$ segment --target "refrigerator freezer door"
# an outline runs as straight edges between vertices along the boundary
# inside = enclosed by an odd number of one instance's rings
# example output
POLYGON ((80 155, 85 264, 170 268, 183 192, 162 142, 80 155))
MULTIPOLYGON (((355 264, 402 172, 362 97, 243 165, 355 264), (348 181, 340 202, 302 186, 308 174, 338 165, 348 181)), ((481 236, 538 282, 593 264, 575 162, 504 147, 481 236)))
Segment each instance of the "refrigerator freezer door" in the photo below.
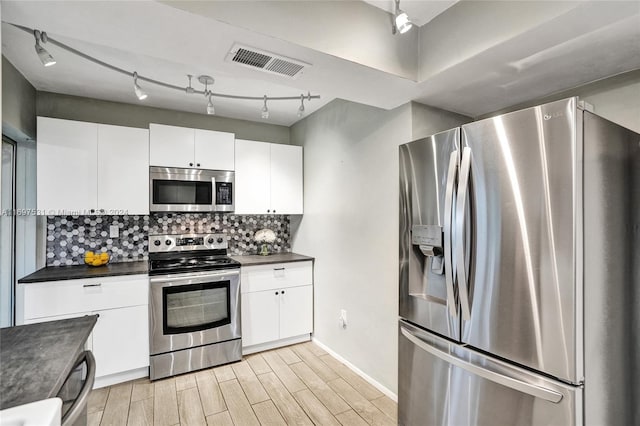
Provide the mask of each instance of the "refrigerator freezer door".
POLYGON ((453 339, 459 339, 460 323, 454 289, 454 272, 451 254, 451 239, 450 234, 458 159, 459 128, 400 146, 400 238, 399 282, 400 316, 416 324, 453 339))
POLYGON ((459 284, 468 301, 470 319, 462 322, 462 342, 487 352, 572 383, 580 383, 583 379, 582 367, 577 355, 578 339, 582 338, 577 320, 578 302, 575 274, 576 256, 575 239, 578 184, 576 119, 576 99, 572 98, 480 121, 463 126, 461 148, 470 160, 468 185, 460 184, 459 200, 468 197, 470 208, 457 212, 457 240, 466 247, 456 247, 458 253, 470 253, 469 262, 462 265, 467 281, 459 284))
POLYGON ((425 425, 475 425, 479 426, 512 425, 532 426, 537 425, 581 425, 583 390, 533 373, 460 346, 401 321, 399 329, 399 371, 398 424, 402 426, 425 425))

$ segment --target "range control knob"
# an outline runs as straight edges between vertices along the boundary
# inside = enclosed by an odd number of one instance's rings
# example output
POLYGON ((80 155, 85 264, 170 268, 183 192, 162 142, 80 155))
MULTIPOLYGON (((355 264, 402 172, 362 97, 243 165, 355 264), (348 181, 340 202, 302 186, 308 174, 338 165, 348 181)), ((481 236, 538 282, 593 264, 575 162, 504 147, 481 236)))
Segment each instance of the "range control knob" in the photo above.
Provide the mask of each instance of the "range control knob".
POLYGON ((155 246, 160 246, 161 244, 160 240, 155 240, 154 243, 155 246))
POLYGON ((210 238, 207 240, 208 244, 212 244, 214 243, 214 239, 212 238, 210 238))
POLYGON ((218 243, 223 243, 224 239, 221 237, 220 236, 217 240, 218 243))
POLYGON ((171 240, 166 240, 165 243, 168 247, 170 245, 172 244, 171 240))

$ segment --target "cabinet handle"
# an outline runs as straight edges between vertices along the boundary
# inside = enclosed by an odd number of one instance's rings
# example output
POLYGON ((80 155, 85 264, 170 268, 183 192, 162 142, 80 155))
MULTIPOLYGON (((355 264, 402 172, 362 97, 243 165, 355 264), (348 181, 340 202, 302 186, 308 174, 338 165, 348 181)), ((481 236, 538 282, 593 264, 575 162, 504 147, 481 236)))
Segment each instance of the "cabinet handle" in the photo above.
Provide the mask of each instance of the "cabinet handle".
POLYGON ((276 213, 276 210, 274 208, 273 213, 276 213))
POLYGON ((278 295, 280 293, 276 291, 275 294, 276 295, 278 295))
POLYGON ((196 166, 199 167, 200 167, 200 163, 197 163, 196 166))
POLYGON ((284 289, 281 293, 284 295, 285 293, 284 289))
POLYGON ((98 283, 94 284, 84 284, 83 287, 100 287, 101 285, 101 283, 98 283))
POLYGON ((270 209, 269 210, 268 208, 267 213, 270 213, 270 209))
POLYGON ((91 214, 92 213, 95 213, 95 209, 90 209, 91 214))
POLYGON ((285 270, 285 268, 283 267, 279 268, 275 268, 273 269, 274 271, 285 270))
POLYGON ((192 168, 193 164, 194 163, 189 163, 189 167, 190 165, 192 168))

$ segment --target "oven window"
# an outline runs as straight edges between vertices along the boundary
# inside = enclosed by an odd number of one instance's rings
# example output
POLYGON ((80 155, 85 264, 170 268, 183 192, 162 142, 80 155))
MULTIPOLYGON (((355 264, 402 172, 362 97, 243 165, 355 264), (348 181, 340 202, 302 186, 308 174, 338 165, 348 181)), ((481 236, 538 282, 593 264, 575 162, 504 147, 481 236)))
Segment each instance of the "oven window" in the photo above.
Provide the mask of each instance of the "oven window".
POLYGON ((164 335, 186 333, 208 329, 230 324, 231 320, 230 305, 230 280, 220 282, 196 284, 167 287, 163 288, 163 306, 164 314, 163 329, 164 335))
POLYGON ((192 181, 164 180, 153 179, 153 204, 160 205, 165 204, 170 204, 211 205, 213 193, 212 182, 192 181))

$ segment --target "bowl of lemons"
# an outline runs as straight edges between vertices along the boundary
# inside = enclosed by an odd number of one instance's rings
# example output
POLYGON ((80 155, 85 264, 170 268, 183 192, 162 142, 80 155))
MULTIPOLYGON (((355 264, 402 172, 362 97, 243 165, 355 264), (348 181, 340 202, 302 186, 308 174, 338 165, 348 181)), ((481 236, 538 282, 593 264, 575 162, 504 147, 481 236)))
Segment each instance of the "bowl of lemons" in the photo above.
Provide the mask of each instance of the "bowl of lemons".
POLYGON ((91 251, 86 251, 84 258, 85 264, 92 266, 101 266, 105 265, 109 262, 110 258, 109 254, 105 252, 99 253, 95 253, 91 251))

